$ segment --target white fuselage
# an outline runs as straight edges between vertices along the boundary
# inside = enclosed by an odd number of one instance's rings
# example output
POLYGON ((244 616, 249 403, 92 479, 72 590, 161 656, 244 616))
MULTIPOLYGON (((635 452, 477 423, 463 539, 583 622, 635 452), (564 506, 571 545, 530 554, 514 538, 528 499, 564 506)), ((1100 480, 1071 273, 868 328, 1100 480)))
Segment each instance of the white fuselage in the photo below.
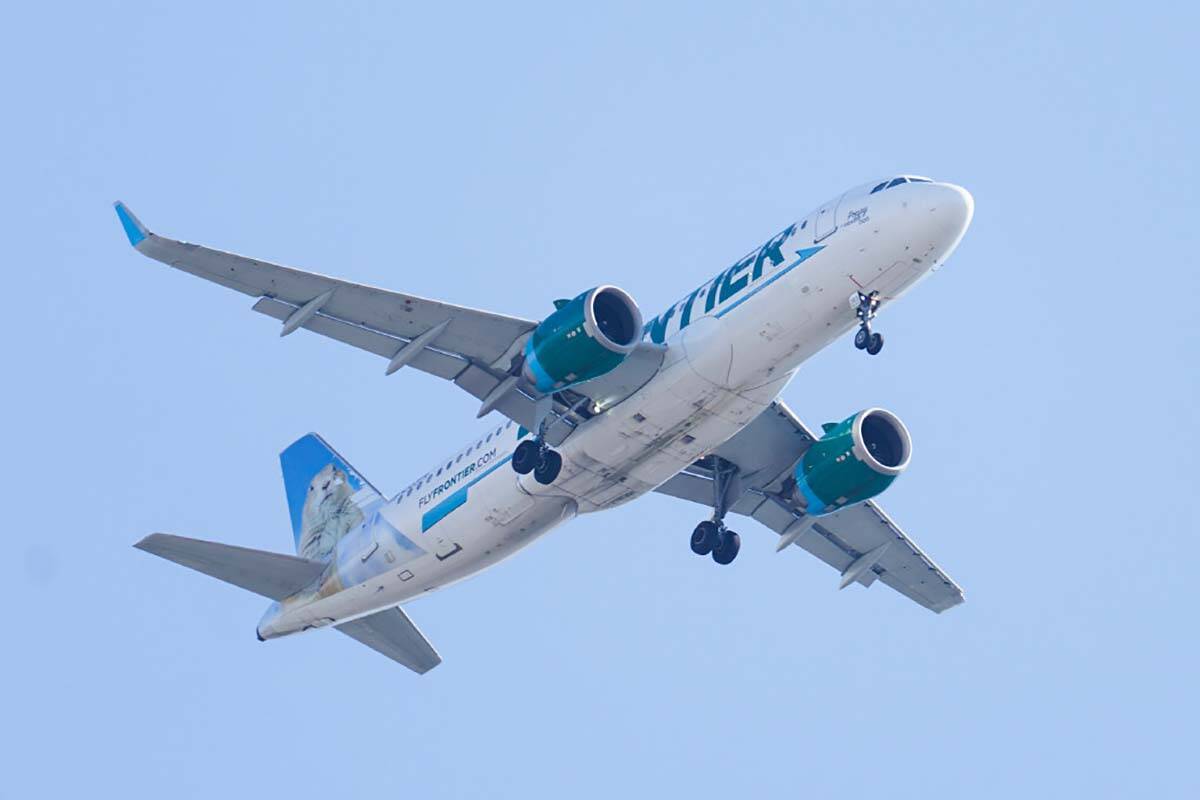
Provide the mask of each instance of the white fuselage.
POLYGON ((559 447, 563 469, 551 486, 517 474, 508 463, 523 431, 510 421, 491 427, 386 503, 371 519, 399 530, 425 553, 397 561, 386 537, 374 534, 371 521, 339 542, 335 562, 317 590, 273 606, 260 624, 259 635, 267 638, 359 617, 442 587, 496 563, 573 516, 617 506, 652 490, 726 441, 753 420, 778 396, 803 361, 858 324, 852 302, 858 291, 879 290, 885 305, 946 259, 960 241, 974 211, 970 195, 957 186, 921 180, 871 192, 877 183, 865 184, 836 197, 771 240, 783 260, 776 264, 756 249, 647 324, 647 334, 667 345, 664 361, 656 375, 633 395, 582 423, 559 447))

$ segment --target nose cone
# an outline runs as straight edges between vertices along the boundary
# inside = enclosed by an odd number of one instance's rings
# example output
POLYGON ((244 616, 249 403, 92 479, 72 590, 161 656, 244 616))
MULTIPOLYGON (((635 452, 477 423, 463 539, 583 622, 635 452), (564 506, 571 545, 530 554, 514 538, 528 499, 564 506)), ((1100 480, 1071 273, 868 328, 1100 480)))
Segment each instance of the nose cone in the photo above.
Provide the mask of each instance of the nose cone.
POLYGON ((974 211, 974 201, 972 195, 963 187, 948 182, 936 185, 947 195, 944 205, 947 214, 964 233, 972 220, 974 211))
POLYGON ((956 247, 969 226, 974 214, 974 201, 972 195, 963 187, 948 183, 936 183, 925 187, 930 195, 930 211, 934 218, 940 234, 939 238, 946 243, 946 255, 956 247))
POLYGON ((918 246, 923 249, 926 262, 934 266, 944 263, 959 244, 973 217, 974 203, 972 196, 966 189, 950 183, 920 182, 897 188, 910 190, 906 195, 896 191, 896 199, 906 206, 901 216, 918 246))

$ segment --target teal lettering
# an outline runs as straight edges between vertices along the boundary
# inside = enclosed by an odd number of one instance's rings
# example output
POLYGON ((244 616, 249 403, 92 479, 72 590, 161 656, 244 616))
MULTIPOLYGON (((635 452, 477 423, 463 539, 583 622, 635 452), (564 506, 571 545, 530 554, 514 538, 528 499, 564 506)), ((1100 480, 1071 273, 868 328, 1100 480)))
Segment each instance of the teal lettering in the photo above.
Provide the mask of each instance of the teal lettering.
POLYGON ((650 324, 650 337, 653 342, 659 344, 663 343, 666 337, 666 329, 670 319, 676 310, 674 305, 668 311, 653 320, 650 324))
POLYGON ((702 289, 697 289, 688 296, 683 305, 680 317, 680 330, 686 327, 691 322, 691 314, 694 302, 702 289))
POLYGON ((715 304, 717 291, 721 284, 724 273, 720 273, 714 280, 709 289, 705 304, 705 313, 711 312, 715 304))
POLYGON ((720 300, 723 303, 747 286, 750 276, 744 275, 734 281, 734 276, 748 267, 754 259, 754 255, 749 255, 738 262, 726 272, 721 283, 720 300))
POLYGON ((752 279, 756 281, 762 276, 765 259, 769 258, 773 267, 779 266, 784 260, 781 250, 782 245, 795 231, 794 223, 765 244, 760 250, 755 260, 752 275, 752 279))

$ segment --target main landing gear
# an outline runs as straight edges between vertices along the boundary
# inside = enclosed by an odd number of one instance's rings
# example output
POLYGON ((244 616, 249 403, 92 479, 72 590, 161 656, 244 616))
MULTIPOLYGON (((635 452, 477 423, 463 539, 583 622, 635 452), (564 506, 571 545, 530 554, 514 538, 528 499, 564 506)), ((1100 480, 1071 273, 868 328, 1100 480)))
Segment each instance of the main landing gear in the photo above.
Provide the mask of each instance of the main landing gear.
POLYGON ((562 466, 562 459, 561 454, 547 446, 544 442, 537 439, 528 439, 519 443, 513 455, 512 462, 513 469, 519 474, 527 474, 532 472, 536 480, 543 485, 549 485, 558 477, 562 466))
POLYGON ((517 473, 523 475, 532 472, 536 480, 543 485, 550 485, 558 476, 562 467, 562 455, 545 444, 545 435, 548 428, 548 414, 544 411, 539 415, 540 419, 537 425, 537 432, 534 438, 521 441, 517 446, 512 457, 512 466, 517 473))
POLYGON ((861 292, 858 293, 859 303, 855 313, 860 321, 860 326, 854 337, 854 344, 857 349, 866 350, 868 354, 873 355, 877 354, 881 351, 884 341, 882 335, 871 331, 871 323, 880 304, 879 291, 875 290, 866 295, 861 292))
POLYGON ((736 557, 740 549, 740 535, 725 528, 724 524, 707 520, 698 524, 691 537, 691 550, 698 555, 706 555, 710 554, 716 563, 725 565, 731 563, 736 557))
POLYGON ((731 563, 736 557, 740 549, 741 540, 738 534, 726 528, 723 520, 728 507, 727 499, 729 486, 737 471, 737 467, 712 455, 713 462, 714 506, 713 518, 699 523, 693 531, 690 543, 692 551, 698 555, 711 555, 716 563, 724 565, 731 563))
POLYGON ((561 454, 551 448, 546 442, 547 432, 554 424, 563 420, 567 414, 578 412, 584 405, 591 402, 589 398, 583 396, 573 406, 562 412, 554 411, 552 397, 545 396, 538 400, 535 412, 535 437, 518 443, 512 458, 513 469, 519 474, 533 473, 536 480, 543 485, 549 485, 559 476, 563 462, 561 454))

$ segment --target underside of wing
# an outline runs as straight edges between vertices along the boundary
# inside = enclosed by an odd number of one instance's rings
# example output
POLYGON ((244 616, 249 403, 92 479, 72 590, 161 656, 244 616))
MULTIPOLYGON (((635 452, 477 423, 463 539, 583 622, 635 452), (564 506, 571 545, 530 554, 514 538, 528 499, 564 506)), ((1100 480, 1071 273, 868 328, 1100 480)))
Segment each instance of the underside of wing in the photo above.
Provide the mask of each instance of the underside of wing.
POLYGON ((144 256, 258 299, 252 309, 281 322, 281 336, 304 329, 388 359, 388 375, 406 365, 452 382, 482 402, 480 415, 494 409, 531 430, 542 418, 554 420, 546 439, 552 445, 560 443, 600 404, 610 408, 646 383, 662 363, 663 347, 640 343, 619 366, 600 378, 544 397, 518 371, 523 346, 538 324, 534 321, 465 307, 341 280, 161 236, 148 230, 122 203, 116 203, 117 214, 131 244, 144 256))
POLYGON ((916 545, 872 499, 819 516, 808 516, 791 491, 796 465, 820 436, 809 430, 784 403, 777 401, 744 429, 711 454, 672 478, 656 491, 712 507, 716 501, 717 487, 723 485, 729 512, 752 517, 780 535, 782 549, 794 543, 842 573, 842 587, 855 582, 868 587, 877 579, 924 607, 939 613, 964 601, 962 589, 916 545))

